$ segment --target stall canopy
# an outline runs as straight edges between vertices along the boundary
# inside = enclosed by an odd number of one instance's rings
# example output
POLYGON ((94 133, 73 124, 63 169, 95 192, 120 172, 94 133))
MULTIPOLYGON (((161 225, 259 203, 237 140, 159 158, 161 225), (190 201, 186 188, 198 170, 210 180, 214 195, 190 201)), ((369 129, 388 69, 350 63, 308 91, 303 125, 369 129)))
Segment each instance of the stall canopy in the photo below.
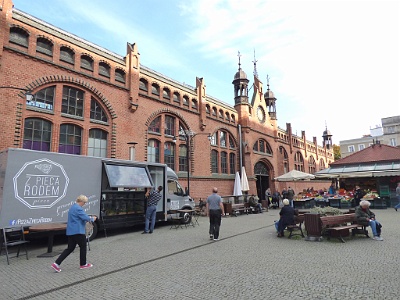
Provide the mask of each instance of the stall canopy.
POLYGON ((314 179, 315 177, 314 175, 295 170, 293 170, 280 176, 274 178, 275 180, 280 181, 294 181, 305 180, 314 179))
POLYGON ((329 168, 319 171, 315 173, 316 178, 336 178, 369 177, 400 176, 400 148, 389 146, 388 145, 374 144, 369 147, 355 153, 337 161, 331 163, 329 168))

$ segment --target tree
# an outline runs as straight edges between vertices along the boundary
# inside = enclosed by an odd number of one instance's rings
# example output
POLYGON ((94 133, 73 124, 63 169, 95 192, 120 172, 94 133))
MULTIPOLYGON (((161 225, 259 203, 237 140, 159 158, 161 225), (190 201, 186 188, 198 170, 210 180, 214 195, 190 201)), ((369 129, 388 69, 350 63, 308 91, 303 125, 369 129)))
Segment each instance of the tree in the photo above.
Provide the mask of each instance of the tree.
POLYGON ((339 145, 335 145, 334 143, 333 147, 334 159, 335 161, 340 159, 341 157, 340 147, 339 145))

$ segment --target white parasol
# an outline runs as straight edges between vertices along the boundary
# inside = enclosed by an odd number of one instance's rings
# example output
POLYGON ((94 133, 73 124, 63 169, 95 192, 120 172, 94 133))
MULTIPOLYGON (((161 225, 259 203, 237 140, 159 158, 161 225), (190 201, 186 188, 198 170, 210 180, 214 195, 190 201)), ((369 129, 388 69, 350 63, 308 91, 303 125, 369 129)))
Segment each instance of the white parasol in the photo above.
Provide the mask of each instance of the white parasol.
POLYGON ((307 180, 314 179, 315 177, 314 175, 295 170, 293 170, 280 176, 274 178, 275 180, 280 181, 290 181, 307 180))
POLYGON ((242 196, 242 191, 240 177, 239 172, 236 172, 235 179, 234 187, 233 196, 242 196))
POLYGON ((245 192, 249 191, 249 186, 247 177, 246 172, 244 166, 242 166, 242 172, 241 183, 242 191, 245 192))

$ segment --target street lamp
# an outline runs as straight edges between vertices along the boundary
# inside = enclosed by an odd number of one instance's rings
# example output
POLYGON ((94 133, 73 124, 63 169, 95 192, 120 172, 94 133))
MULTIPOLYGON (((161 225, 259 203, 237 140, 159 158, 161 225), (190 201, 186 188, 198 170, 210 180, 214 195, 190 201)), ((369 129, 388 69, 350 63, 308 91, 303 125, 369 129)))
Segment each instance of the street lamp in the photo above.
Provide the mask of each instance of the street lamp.
POLYGON ((10 86, 0 86, 0 89, 10 89, 21 90, 26 92, 25 95, 27 101, 32 101, 34 97, 34 95, 32 94, 30 89, 14 87, 10 86))
MULTIPOLYGON (((181 129, 178 133, 178 137, 183 137, 185 139, 186 149, 187 169, 187 195, 190 195, 190 148, 191 140, 197 135, 209 134, 208 135, 208 139, 211 143, 212 137, 210 133, 196 133, 190 130, 185 130, 181 129)), ((175 135, 172 142, 176 143, 177 142, 177 138, 175 135)))

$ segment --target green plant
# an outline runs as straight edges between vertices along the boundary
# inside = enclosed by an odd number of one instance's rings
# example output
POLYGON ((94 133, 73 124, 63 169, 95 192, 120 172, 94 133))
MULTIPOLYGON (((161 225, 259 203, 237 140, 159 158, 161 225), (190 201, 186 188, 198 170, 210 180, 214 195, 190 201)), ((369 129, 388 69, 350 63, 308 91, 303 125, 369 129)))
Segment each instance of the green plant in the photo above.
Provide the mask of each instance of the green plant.
POLYGON ((340 210, 340 209, 328 206, 326 207, 315 207, 310 209, 310 212, 313 213, 317 213, 323 215, 340 215, 344 213, 340 210))

